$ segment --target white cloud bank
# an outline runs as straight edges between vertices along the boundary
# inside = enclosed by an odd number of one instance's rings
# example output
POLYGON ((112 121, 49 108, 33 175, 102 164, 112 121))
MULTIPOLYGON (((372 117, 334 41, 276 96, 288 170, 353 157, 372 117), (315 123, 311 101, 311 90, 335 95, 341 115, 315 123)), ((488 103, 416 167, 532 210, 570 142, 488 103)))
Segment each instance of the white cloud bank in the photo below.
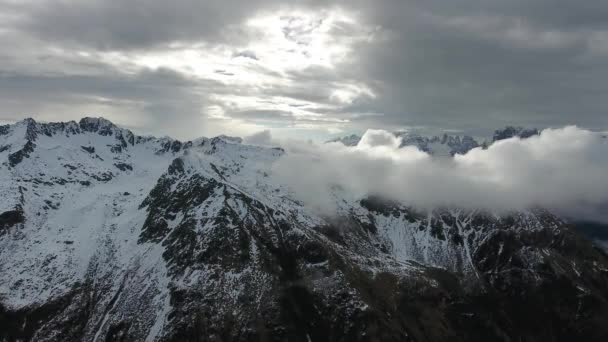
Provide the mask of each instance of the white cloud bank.
POLYGON ((301 200, 315 206, 328 208, 332 202, 330 190, 333 186, 338 186, 357 197, 373 194, 380 195, 418 207, 453 206, 494 210, 516 210, 536 206, 540 206, 582 219, 597 219, 608 220, 608 215, 598 209, 608 204, 608 139, 600 134, 572 126, 558 129, 545 129, 540 135, 525 139, 513 138, 496 142, 487 149, 476 148, 464 155, 457 155, 453 158, 435 158, 413 147, 399 148, 400 140, 387 131, 368 130, 356 147, 346 147, 339 143, 289 145, 287 155, 275 164, 274 173, 282 181, 290 185, 301 200))

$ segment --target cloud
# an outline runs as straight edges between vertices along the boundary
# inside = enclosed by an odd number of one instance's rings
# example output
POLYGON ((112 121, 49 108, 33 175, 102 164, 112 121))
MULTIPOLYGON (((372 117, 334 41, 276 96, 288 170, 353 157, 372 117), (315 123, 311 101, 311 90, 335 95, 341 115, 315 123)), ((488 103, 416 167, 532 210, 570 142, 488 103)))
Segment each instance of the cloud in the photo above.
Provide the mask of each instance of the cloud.
MULTIPOLYGON (((0 16, 0 43, 5 47, 0 54, 0 87, 6 90, 1 99, 0 120, 33 116, 39 119, 61 121, 84 115, 103 115, 120 124, 127 124, 140 131, 170 135, 183 139, 193 138, 193 134, 210 134, 252 132, 250 128, 279 127, 309 128, 317 131, 329 129, 336 120, 325 114, 341 106, 332 103, 330 96, 351 84, 331 70, 348 51, 354 42, 364 38, 366 30, 363 26, 348 24, 351 18, 342 11, 304 1, 289 6, 276 1, 254 1, 243 3, 233 0, 218 2, 180 0, 170 4, 160 1, 127 1, 118 5, 105 1, 71 2, 56 0, 40 3, 0 1, 4 11, 0 16), (223 119, 234 119, 231 124, 208 121, 206 107, 223 113, 223 119), (166 74, 167 78, 150 79, 144 84, 144 74, 166 74), (172 89, 169 84, 177 77, 188 81, 172 89), (310 70, 308 78, 298 76, 297 71, 310 70), (181 124, 188 119, 196 121, 194 125, 181 124), (45 92, 37 90, 53 83, 45 92), (220 126, 229 132, 216 132, 220 126), (103 99, 103 105, 98 105, 98 99, 103 99), (200 122, 206 123, 201 130, 200 122)), ((349 91, 341 96, 348 99, 357 96, 355 91, 349 91)))
MULTIPOLYGON (((599 1, 583 5, 568 0, 508 1, 465 0, 456 2, 429 1, 309 0, 287 3, 275 0, 177 1, 73 1, 62 0, 32 1, 0 0, 0 76, 11 75, 30 82, 3 86, 13 96, 0 98, 0 120, 62 110, 112 116, 116 122, 150 122, 145 131, 164 132, 183 138, 192 136, 183 120, 207 114, 201 108, 217 105, 228 118, 234 117, 245 125, 267 128, 362 131, 371 126, 393 130, 410 125, 463 131, 469 134, 481 134, 506 125, 545 127, 574 124, 591 129, 607 129, 608 92, 608 3, 599 1), (136 75, 161 69, 177 73, 191 82, 177 91, 167 89, 158 102, 153 91, 145 99, 130 90, 121 95, 106 88, 87 86, 90 97, 107 99, 103 106, 86 102, 72 85, 70 76, 98 80, 100 84, 120 83, 125 75, 136 75), (54 77, 53 98, 32 95, 28 88, 37 88, 36 80, 54 77), (269 119, 267 113, 294 113, 269 119), (159 121, 160 112, 177 119, 159 121), (141 101, 157 105, 124 106, 141 101)), ((233 135, 243 127, 225 125, 233 135)))
POLYGON ((248 50, 243 50, 245 51, 236 52, 233 54, 233 58, 244 57, 242 58, 247 58, 255 60, 258 60, 258 58, 255 53, 254 51, 248 50))
POLYGON ((144 2, 136 0, 126 0, 119 3, 101 0, 78 1, 49 0, 41 2, 25 2, 1 1, 3 6, 9 11, 14 12, 17 18, 13 24, 21 30, 33 33, 41 38, 82 47, 92 47, 103 50, 146 49, 158 47, 174 42, 198 42, 203 41, 220 42, 227 39, 238 40, 251 38, 244 32, 228 32, 226 28, 239 23, 257 11, 268 6, 275 6, 280 2, 271 0, 253 0, 249 1, 229 0, 219 2, 213 1, 179 0, 172 1, 150 0, 144 2))
POLYGON ((397 137, 393 134, 389 132, 382 130, 377 130, 369 129, 362 137, 358 145, 359 148, 371 150, 375 148, 380 148, 385 147, 391 150, 396 150, 400 147, 401 139, 397 137))
POLYGON ((351 148, 335 142, 321 145, 309 144, 287 145, 288 154, 274 165, 274 174, 279 180, 288 184, 303 201, 321 208, 332 208, 334 191, 339 191, 354 199, 370 195, 378 195, 414 206, 423 208, 443 206, 500 211, 518 210, 538 206, 554 210, 565 215, 594 215, 596 219, 608 219, 601 209, 608 201, 608 140, 600 134, 572 126, 543 130, 540 135, 525 139, 513 138, 494 143, 487 149, 476 148, 464 155, 457 155, 453 158, 435 158, 413 147, 399 148, 399 140, 387 132, 375 130, 368 131, 357 146, 351 148), (308 172, 297 172, 304 169, 308 172))
POLYGON ((182 138, 194 138, 202 135, 205 124, 203 105, 208 102, 204 88, 219 88, 212 82, 194 81, 183 75, 167 69, 145 70, 129 74, 104 65, 95 67, 104 74, 92 75, 35 74, 31 75, 22 73, 8 74, 0 74, 0 117, 33 116, 40 121, 58 121, 77 120, 86 115, 104 116, 118 124, 133 128, 137 128, 139 132, 161 135, 168 134, 182 138))
POLYGON ((607 59, 592 51, 605 44, 589 40, 599 31, 601 36, 608 36, 607 26, 598 19, 608 17, 608 4, 597 3, 590 7, 559 1, 559 6, 550 1, 469 1, 448 4, 444 1, 409 1, 372 3, 358 2, 367 21, 379 25, 380 29, 374 40, 361 44, 357 51, 358 57, 350 69, 360 78, 372 85, 378 97, 344 108, 344 112, 375 112, 383 115, 361 123, 361 126, 421 125, 469 130, 473 127, 487 129, 508 124, 520 124, 543 127, 576 124, 589 128, 607 127, 608 118, 601 114, 608 109, 608 103, 600 98, 607 87, 603 81, 608 74, 607 59))
POLYGON ((269 146, 273 144, 273 141, 270 130, 264 130, 259 132, 258 132, 251 135, 243 139, 244 143, 252 145, 265 146, 269 146))

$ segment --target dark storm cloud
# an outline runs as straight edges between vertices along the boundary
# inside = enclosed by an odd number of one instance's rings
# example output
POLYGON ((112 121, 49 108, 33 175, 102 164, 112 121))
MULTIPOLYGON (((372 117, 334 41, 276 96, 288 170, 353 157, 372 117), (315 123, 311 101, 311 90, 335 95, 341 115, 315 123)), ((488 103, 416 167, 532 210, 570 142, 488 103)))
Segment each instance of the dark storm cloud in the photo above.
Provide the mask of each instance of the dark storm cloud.
MULTIPOLYGON (((154 0, 141 1, 137 0, 111 1, 103 0, 81 1, 50 0, 31 3, 18 3, 6 6, 14 11, 24 14, 16 23, 22 29, 42 37, 58 41, 112 50, 138 48, 148 48, 178 41, 222 40, 223 29, 232 24, 237 24, 273 0, 255 0, 241 1, 235 0, 213 1, 181 0, 168 1, 154 0)), ((233 35, 231 39, 242 37, 242 35, 233 35)))
POLYGON ((608 3, 596 1, 582 3, 566 1, 412 1, 408 2, 390 2, 389 6, 364 6, 367 20, 382 26, 385 39, 377 39, 358 50, 360 54, 355 63, 361 70, 358 76, 375 85, 377 98, 344 110, 383 113, 382 119, 385 124, 433 125, 454 128, 516 124, 547 126, 573 123, 592 128, 606 128, 608 103, 605 98, 608 67, 606 56, 608 3))
MULTIPOLYGON (((120 115, 148 115, 149 126, 173 134, 189 127, 177 123, 205 115, 203 108, 211 103, 228 110, 227 115, 256 124, 284 121, 290 124, 300 119, 282 113, 284 109, 274 108, 282 97, 288 105, 299 106, 332 120, 349 119, 354 128, 380 127, 423 126, 484 132, 508 124, 543 127, 576 124, 593 129, 608 129, 608 57, 608 1, 528 0, 465 0, 299 1, 290 3, 291 7, 314 10, 340 8, 354 14, 356 22, 341 22, 330 30, 333 40, 349 39, 358 27, 374 27, 370 38, 358 41, 345 60, 331 67, 315 66, 279 73, 256 51, 247 48, 247 43, 260 40, 260 33, 242 24, 259 13, 271 13, 286 4, 275 0, 179 1, 0 1, 0 42, 4 47, 0 53, 1 119, 8 120, 20 116, 22 112, 49 111, 48 103, 83 106, 89 101, 102 101, 108 110, 115 108, 120 115), (175 44, 200 44, 211 49, 227 47, 231 52, 226 59, 241 59, 251 63, 250 70, 290 82, 260 86, 231 85, 183 75, 175 71, 121 70, 121 65, 78 55, 78 51, 127 53, 172 50, 175 44), (344 103, 337 103, 332 94, 342 83, 367 86, 375 96, 363 93, 344 103), (259 99, 260 108, 239 108, 210 97, 217 94, 247 96, 259 99)), ((299 24, 296 15, 282 33, 304 45, 309 43, 310 26, 299 24)), ((239 71, 217 68, 217 73, 227 77, 240 77, 239 71)))

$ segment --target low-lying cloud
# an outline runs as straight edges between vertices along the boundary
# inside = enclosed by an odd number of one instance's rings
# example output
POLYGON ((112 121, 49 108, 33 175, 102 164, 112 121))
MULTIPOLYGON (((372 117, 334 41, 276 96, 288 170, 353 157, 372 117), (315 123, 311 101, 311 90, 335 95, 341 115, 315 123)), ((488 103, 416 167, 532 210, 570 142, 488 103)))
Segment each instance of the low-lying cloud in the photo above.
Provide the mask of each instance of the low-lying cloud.
POLYGON ((274 165, 274 172, 276 176, 293 188, 297 196, 306 203, 322 208, 332 208, 332 191, 343 191, 357 198, 369 195, 378 195, 418 207, 452 206, 500 211, 517 210, 539 206, 579 219, 591 219, 608 221, 608 216, 601 209, 608 201, 608 139, 601 134, 573 126, 543 130, 540 135, 525 139, 513 138, 496 142, 486 149, 476 148, 464 155, 457 155, 453 158, 436 158, 413 147, 399 148, 400 140, 388 131, 368 130, 357 146, 348 147, 339 143, 287 145, 288 154, 274 165))
POLYGON ((244 143, 252 145, 267 146, 271 145, 272 143, 272 136, 270 130, 265 130, 258 132, 244 138, 244 143))

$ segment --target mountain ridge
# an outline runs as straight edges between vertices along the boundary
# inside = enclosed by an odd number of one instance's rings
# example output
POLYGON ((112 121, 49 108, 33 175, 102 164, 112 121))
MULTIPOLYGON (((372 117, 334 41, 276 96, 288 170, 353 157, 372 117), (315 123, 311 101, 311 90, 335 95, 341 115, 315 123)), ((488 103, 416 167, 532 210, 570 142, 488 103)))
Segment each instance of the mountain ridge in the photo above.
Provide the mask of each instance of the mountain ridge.
POLYGON ((66 341, 283 341, 386 341, 545 340, 565 341, 580 338, 601 342, 608 334, 602 320, 608 316, 608 256, 583 238, 563 220, 540 208, 501 215, 447 207, 424 211, 375 196, 356 198, 335 189, 336 212, 333 216, 322 215, 298 202, 291 189, 274 178, 271 165, 285 153, 282 149, 246 145, 230 137, 202 138, 187 143, 167 138, 140 137, 101 119, 88 119, 83 122, 39 124, 32 120, 0 128, 0 159, 0 189, 5 195, 0 212, 0 338, 5 340, 66 341), (16 152, 23 157, 15 164, 10 159, 16 152))
MULTIPOLYGON (((515 137, 525 139, 540 134, 539 130, 534 128, 530 129, 518 126, 506 126, 505 128, 495 130, 492 137, 484 139, 480 142, 470 135, 457 135, 445 133, 441 135, 424 135, 408 131, 397 131, 391 133, 396 137, 401 139, 400 147, 411 146, 416 147, 422 151, 437 156, 453 156, 457 154, 465 154, 472 149, 479 147, 486 148, 491 144, 497 141, 515 137)), ((327 140, 326 143, 341 143, 347 146, 356 146, 362 137, 356 134, 352 134, 347 136, 327 140)))

